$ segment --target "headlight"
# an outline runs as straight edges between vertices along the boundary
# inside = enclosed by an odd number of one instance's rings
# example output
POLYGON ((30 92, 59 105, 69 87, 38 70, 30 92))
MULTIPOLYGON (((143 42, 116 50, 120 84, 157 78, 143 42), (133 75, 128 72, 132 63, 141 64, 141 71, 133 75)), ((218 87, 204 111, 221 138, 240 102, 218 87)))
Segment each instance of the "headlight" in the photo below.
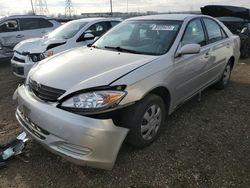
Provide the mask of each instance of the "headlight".
POLYGON ((32 57, 31 55, 31 58, 33 62, 37 62, 38 60, 38 59, 37 55, 33 55, 32 57))
POLYGON ((77 111, 86 111, 101 110, 114 107, 114 106, 118 105, 121 100, 125 97, 126 93, 125 91, 107 90, 103 91, 94 91, 76 95, 66 100, 61 104, 61 108, 68 108, 73 109, 77 111))
POLYGON ((42 60, 45 59, 45 55, 42 53, 38 54, 30 54, 30 57, 33 62, 37 62, 42 60))

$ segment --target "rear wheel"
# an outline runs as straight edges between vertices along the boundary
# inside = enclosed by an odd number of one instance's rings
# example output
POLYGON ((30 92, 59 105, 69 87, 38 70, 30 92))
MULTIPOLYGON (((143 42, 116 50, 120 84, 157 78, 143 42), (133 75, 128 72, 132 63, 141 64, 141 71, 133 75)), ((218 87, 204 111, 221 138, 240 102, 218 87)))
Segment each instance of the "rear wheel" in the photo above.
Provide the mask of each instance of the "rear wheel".
POLYGON ((123 114, 123 124, 130 129, 130 131, 127 137, 127 142, 136 147, 140 148, 145 147, 149 145, 156 139, 157 139, 160 133, 161 128, 164 122, 165 116, 165 110, 164 101, 159 96, 149 94, 151 95, 146 96, 143 100, 133 106, 133 107, 129 108, 125 114, 123 114))
POLYGON ((226 66, 223 72, 223 74, 221 78, 215 85, 216 88, 221 90, 222 89, 226 88, 229 83, 231 75, 232 65, 232 64, 230 61, 226 66))

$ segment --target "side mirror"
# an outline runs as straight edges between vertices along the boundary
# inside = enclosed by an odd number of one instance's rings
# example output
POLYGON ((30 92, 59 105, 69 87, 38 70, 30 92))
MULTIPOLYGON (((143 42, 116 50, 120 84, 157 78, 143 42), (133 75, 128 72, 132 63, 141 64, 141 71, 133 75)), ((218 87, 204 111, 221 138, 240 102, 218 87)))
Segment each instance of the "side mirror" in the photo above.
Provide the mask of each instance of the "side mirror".
POLYGON ((91 40, 95 39, 95 36, 94 35, 90 33, 86 33, 84 36, 84 39, 87 40, 91 40))
POLYGON ((92 42, 88 44, 87 43, 87 47, 91 47, 100 37, 98 36, 96 36, 93 41, 94 42, 92 42))
POLYGON ((94 42, 95 42, 101 37, 97 36, 94 38, 94 42))
POLYGON ((183 55, 193 54, 197 54, 200 53, 201 47, 199 44, 187 44, 183 46, 179 49, 181 50, 178 50, 176 55, 177 57, 183 55))
POLYGON ((89 33, 84 33, 75 41, 77 42, 81 42, 89 40, 93 40, 95 37, 93 34, 89 33))
POLYGON ((248 27, 244 27, 241 31, 240 33, 244 34, 245 32, 246 34, 247 28, 248 27))

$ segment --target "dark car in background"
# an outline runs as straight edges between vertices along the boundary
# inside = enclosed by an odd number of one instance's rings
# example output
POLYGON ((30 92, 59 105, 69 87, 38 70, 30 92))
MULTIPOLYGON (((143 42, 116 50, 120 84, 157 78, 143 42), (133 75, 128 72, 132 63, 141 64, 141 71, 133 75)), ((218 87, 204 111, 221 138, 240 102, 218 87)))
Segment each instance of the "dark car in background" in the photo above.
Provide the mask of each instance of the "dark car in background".
POLYGON ((225 24, 231 31, 233 33, 240 36, 241 42, 241 58, 245 58, 250 55, 250 9, 249 9, 242 7, 230 6, 214 5, 208 5, 204 7, 201 7, 201 10, 202 14, 211 16, 215 17, 225 24))

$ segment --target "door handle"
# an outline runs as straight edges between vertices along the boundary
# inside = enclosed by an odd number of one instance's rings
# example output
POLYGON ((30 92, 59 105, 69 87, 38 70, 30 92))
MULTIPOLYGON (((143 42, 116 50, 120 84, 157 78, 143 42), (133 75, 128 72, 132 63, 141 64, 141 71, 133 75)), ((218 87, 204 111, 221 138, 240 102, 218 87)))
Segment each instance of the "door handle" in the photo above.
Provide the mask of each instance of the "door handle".
POLYGON ((15 37, 17 38, 21 38, 25 36, 20 34, 15 37))
POLYGON ((40 32, 43 34, 44 34, 47 32, 45 31, 40 32))
POLYGON ((228 48, 230 48, 230 43, 227 43, 226 46, 228 48))
POLYGON ((206 58, 206 59, 210 57, 211 56, 209 52, 207 52, 206 54, 205 52, 204 58, 206 58))

